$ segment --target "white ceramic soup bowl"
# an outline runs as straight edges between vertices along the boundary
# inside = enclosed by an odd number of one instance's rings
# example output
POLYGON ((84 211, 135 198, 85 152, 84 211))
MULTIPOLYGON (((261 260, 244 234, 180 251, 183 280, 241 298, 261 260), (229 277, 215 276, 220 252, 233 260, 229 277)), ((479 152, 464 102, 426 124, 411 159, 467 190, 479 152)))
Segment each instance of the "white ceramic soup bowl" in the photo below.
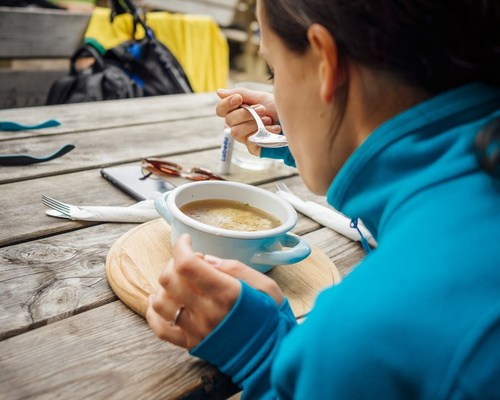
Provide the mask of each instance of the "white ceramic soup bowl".
POLYGON ((187 233, 191 235, 194 252, 209 254, 228 259, 236 259, 261 272, 268 272, 274 265, 293 264, 304 259, 312 252, 309 245, 304 239, 288 233, 297 223, 297 215, 295 209, 287 202, 273 193, 250 185, 240 183, 223 181, 204 181, 182 185, 161 195, 155 200, 154 205, 159 214, 166 219, 171 226, 171 241, 173 246, 181 234, 187 233), (208 225, 192 219, 182 212, 179 208, 190 202, 208 199, 223 199, 244 202, 268 212, 282 222, 280 226, 272 229, 250 232, 224 229, 208 225))

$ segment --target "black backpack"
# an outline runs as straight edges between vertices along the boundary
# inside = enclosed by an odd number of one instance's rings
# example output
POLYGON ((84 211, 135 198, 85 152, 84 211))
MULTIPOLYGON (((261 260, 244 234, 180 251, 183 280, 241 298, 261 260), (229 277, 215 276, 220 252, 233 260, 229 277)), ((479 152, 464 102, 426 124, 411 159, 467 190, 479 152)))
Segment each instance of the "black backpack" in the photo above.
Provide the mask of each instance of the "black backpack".
MULTIPOLYGON (((161 42, 157 40, 153 32, 139 15, 133 3, 129 0, 124 0, 134 19, 134 39, 123 43, 109 50, 102 56, 92 45, 88 44, 77 50, 71 59, 70 74, 56 81, 51 88, 46 103, 47 105, 117 99, 147 96, 187 93, 194 92, 181 65, 171 52, 161 42), (75 63, 85 52, 90 53, 96 62, 90 67, 82 70, 76 70, 75 63), (140 40, 135 39, 136 24, 142 25, 146 34, 144 38, 140 40)), ((112 0, 112 18, 117 14, 127 12, 117 0, 112 0)))
POLYGON ((168 49, 160 42, 156 39, 152 30, 146 26, 146 36, 140 40, 133 40, 125 42, 107 51, 105 55, 106 60, 117 63, 123 67, 133 79, 137 81, 144 91, 144 96, 153 96, 171 94, 192 93, 193 91, 186 75, 182 67, 178 61, 168 49))
POLYGON ((76 103, 131 98, 143 96, 143 90, 122 68, 119 63, 103 58, 99 52, 90 44, 87 44, 78 49, 71 59, 70 71, 69 75, 59 79, 51 86, 46 103, 46 105, 76 103), (95 60, 93 64, 87 68, 78 70, 75 65, 82 56, 91 55, 95 60))

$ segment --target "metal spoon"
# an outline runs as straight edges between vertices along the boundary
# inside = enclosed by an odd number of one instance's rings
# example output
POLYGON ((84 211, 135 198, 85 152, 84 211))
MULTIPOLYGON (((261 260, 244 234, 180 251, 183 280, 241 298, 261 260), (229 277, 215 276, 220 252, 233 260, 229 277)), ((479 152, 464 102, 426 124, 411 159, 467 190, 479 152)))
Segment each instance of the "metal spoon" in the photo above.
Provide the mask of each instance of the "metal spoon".
POLYGON ((274 134, 268 131, 257 113, 254 109, 247 105, 241 105, 241 107, 249 111, 252 115, 257 123, 258 129, 256 133, 248 138, 249 141, 261 147, 273 148, 284 147, 288 146, 286 137, 283 135, 274 134))

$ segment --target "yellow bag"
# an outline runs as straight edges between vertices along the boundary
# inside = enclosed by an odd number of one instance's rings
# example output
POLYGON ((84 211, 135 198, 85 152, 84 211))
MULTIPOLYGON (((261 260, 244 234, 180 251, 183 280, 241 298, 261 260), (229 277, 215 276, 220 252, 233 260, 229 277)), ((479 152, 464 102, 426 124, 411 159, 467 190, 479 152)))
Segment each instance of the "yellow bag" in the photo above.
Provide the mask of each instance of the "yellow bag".
MULTIPOLYGON (((182 66, 195 92, 206 92, 226 87, 229 71, 229 50, 227 42, 218 25, 211 17, 183 14, 173 14, 166 12, 154 12, 145 14, 147 24, 153 31, 157 39, 165 45, 177 59, 182 66)), ((111 24, 110 19, 111 10, 106 8, 95 8, 85 34, 85 42, 91 44, 103 52, 131 39, 134 29, 133 17, 129 14, 121 14, 115 17, 111 24)), ((145 36, 144 29, 138 24, 135 38, 140 39, 145 36)))

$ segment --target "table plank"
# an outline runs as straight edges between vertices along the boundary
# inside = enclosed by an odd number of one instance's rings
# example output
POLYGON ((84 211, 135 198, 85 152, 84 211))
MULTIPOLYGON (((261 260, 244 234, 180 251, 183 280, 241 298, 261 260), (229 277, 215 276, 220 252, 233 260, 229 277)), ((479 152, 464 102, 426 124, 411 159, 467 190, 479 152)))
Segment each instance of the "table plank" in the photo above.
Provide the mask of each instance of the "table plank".
MULTIPOLYGON (((46 207, 41 204, 42 193, 68 203, 78 205, 130 206, 136 202, 132 198, 101 177, 99 169, 91 170, 46 177, 33 180, 23 181, 5 184, 0 186, 2 197, 0 204, 0 247, 42 237, 84 228, 98 223, 64 220, 47 217, 45 213, 46 207)), ((233 165, 231 169, 231 174, 225 176, 230 180, 257 185, 273 180, 297 174, 296 170, 279 163, 275 167, 262 171, 248 171, 233 165)), ((186 167, 201 166, 214 170, 218 167, 219 148, 194 153, 184 154, 168 157, 168 159, 186 167)), ((173 177, 169 180, 176 185, 184 184, 191 181, 173 177)), ((273 184, 270 188, 275 189, 273 184)))
MULTIPOLYGON (((105 272, 105 260, 111 246, 120 237, 135 226, 131 224, 102 224, 90 228, 7 247, 0 249, 0 302, 3 306, 3 311, 0 315, 0 340, 7 338, 49 323, 57 321, 110 302, 116 299, 107 282, 105 272)), ((346 265, 352 266, 363 257, 364 253, 359 243, 350 240, 327 228, 323 228, 304 235, 305 238, 324 252, 338 265, 339 259, 344 261, 343 276, 349 271, 346 265)))
POLYGON ((105 272, 105 259, 113 242, 135 226, 134 224, 103 224, 91 228, 0 249, 0 302, 2 309, 0 316, 0 340, 43 326, 102 305, 117 299, 108 284, 105 272))
MULTIPOLYGON (((80 304, 93 298, 102 299, 86 306, 98 308, 65 319, 71 311, 51 318, 55 322, 32 331, 7 339, 0 343, 0 387, 8 398, 33 397, 46 397, 109 398, 172 398, 180 395, 181 388, 190 387, 193 397, 201 390, 207 390, 198 379, 199 374, 212 386, 220 385, 228 389, 229 381, 206 364, 191 357, 183 350, 157 340, 147 326, 144 320, 118 301, 102 306, 102 300, 106 295, 112 298, 111 289, 102 284, 94 288, 82 287, 79 293, 90 292, 78 300, 80 304), (42 366, 33 360, 44 360, 42 366)), ((360 243, 353 242, 328 229, 324 228, 303 236, 335 260, 348 246, 358 258, 363 258, 360 243)), ((111 236, 110 241, 119 234, 119 225, 109 224, 113 232, 106 232, 106 236, 96 230, 105 229, 104 225, 88 229, 83 233, 94 233, 81 238, 86 244, 90 237, 96 237, 94 247, 88 250, 97 255, 91 262, 93 280, 104 274, 103 253, 106 246, 97 245, 98 238, 111 236)), ((68 234, 52 239, 52 250, 63 258, 75 259, 73 266, 79 266, 78 257, 70 257, 68 234), (57 248, 57 240, 65 244, 57 248)), ((14 291, 5 295, 14 297, 11 303, 23 304, 29 293, 14 291)), ((44 292, 50 292, 60 279, 56 277, 43 287, 44 292)), ((70 275, 74 267, 69 265, 56 274, 70 275)), ((230 386, 224 396, 236 393, 236 388, 230 386)), ((37 310, 57 309, 47 304, 37 310)), ((80 262, 89 260, 88 255, 81 254, 80 262)), ((47 298, 52 302, 57 302, 57 295, 47 298)), ((9 314, 0 326, 9 321, 9 314)), ((69 242, 76 246, 79 240, 69 242)), ((73 283, 80 279, 74 276, 73 283)), ((41 317, 32 313, 31 317, 41 317)), ((0 293, 6 293, 2 287, 0 293)), ((39 242, 47 242, 47 238, 39 242)), ((40 254, 48 254, 42 250, 40 254)))
POLYGON ((3 398, 70 398, 74 399, 175 398, 183 394, 187 388, 194 388, 212 398, 224 398, 236 392, 237 388, 214 367, 192 357, 183 349, 157 339, 147 325, 146 321, 126 307, 119 300, 93 310, 6 340, 0 343, 0 384, 3 398), (218 396, 211 396, 211 387, 218 390, 218 396), (215 380, 225 382, 222 386, 213 384, 215 380))
POLYGON ((332 260, 343 277, 347 276, 364 257, 366 254, 360 242, 354 242, 348 238, 328 228, 324 228, 311 232, 303 236, 308 240, 322 250, 332 260))
POLYGON ((181 153, 185 153, 219 147, 222 140, 222 120, 215 116, 193 119, 188 125, 183 121, 175 121, 139 126, 123 127, 85 132, 70 133, 62 135, 13 140, 2 142, 2 154, 30 154, 38 156, 51 154, 57 149, 68 143, 77 146, 74 150, 60 158, 47 162, 33 165, 0 167, 0 184, 35 178, 136 161, 143 157, 158 157, 181 153))
MULTIPOLYGON (((58 135, 68 133, 145 125, 185 119, 190 120, 196 118, 215 116, 215 108, 219 98, 214 92, 199 94, 187 94, 149 97, 136 99, 128 99, 100 102, 96 102, 0 110, 0 121, 13 121, 28 125, 37 124, 49 119, 55 119, 62 123, 60 127, 15 132, 5 131, 0 131, 0 141, 23 138, 58 135)), ((221 128, 223 123, 221 118, 221 128)))
MULTIPOLYGON (((59 159, 46 163, 23 167, 0 167, 0 227, 0 377, 1 397, 12 398, 204 398, 225 399, 237 390, 217 369, 189 356, 187 352, 155 338, 144 320, 119 302, 106 281, 105 260, 112 244, 136 225, 68 221, 46 217, 41 200, 42 193, 75 205, 131 205, 136 201, 99 176, 99 169, 104 166, 137 163, 140 157, 161 157, 187 167, 202 166, 216 171, 222 136, 223 120, 214 115, 218 97, 213 93, 191 95, 184 95, 0 111, 0 120, 12 120, 29 124, 52 118, 59 119, 63 126, 38 131, 0 132, 1 154, 20 154, 47 155, 66 143, 75 143, 76 149, 59 159)), ((364 255, 361 246, 299 214, 298 223, 293 232, 304 237, 330 257, 345 276, 364 255)), ((275 192, 274 180, 285 180, 291 190, 302 198, 326 204, 325 198, 309 192, 294 169, 279 164, 276 168, 264 171, 247 171, 233 165, 228 179, 258 185, 275 192)), ((187 184, 187 180, 172 178, 174 185, 187 184)))

